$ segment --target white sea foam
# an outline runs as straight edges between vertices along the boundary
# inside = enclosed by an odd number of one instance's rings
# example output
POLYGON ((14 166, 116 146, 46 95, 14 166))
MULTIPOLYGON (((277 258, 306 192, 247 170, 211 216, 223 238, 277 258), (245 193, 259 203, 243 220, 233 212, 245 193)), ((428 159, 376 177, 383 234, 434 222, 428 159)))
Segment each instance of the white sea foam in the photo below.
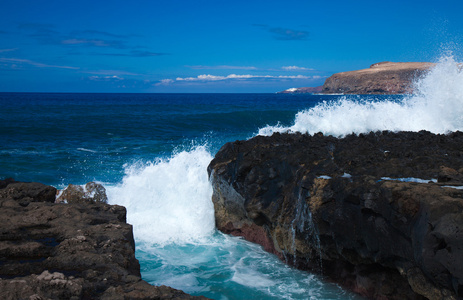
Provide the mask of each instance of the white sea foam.
POLYGON ((93 153, 97 153, 97 151, 89 149, 83 148, 77 148, 78 151, 89 152, 93 153))
POLYGON ((445 185, 447 186, 443 186, 441 187, 448 188, 459 189, 463 189, 463 186, 457 186, 445 185))
POLYGON ((259 135, 270 135, 276 132, 299 132, 312 134, 320 132, 326 135, 342 136, 352 133, 362 133, 385 130, 398 131, 415 131, 426 130, 436 133, 445 133, 458 130, 463 130, 463 71, 461 65, 456 62, 453 56, 449 55, 441 59, 424 77, 417 80, 415 84, 414 95, 405 95, 401 100, 392 99, 373 101, 366 101, 359 98, 345 96, 336 101, 329 102, 325 101, 314 107, 297 113, 294 124, 290 127, 276 126, 267 126, 259 130, 259 135))
POLYGON ((136 240, 144 243, 161 245, 173 242, 182 243, 196 240, 209 236, 214 230, 214 212, 211 199, 212 189, 208 179, 207 168, 212 156, 203 145, 188 151, 183 151, 174 155, 169 159, 160 159, 153 163, 141 165, 134 165, 127 167, 123 181, 119 186, 107 188, 109 203, 124 205, 128 212, 128 223, 133 225, 136 240))
POLYGON ((381 180, 396 181, 406 182, 423 183, 427 183, 432 182, 437 183, 437 179, 423 179, 411 177, 403 178, 398 178, 382 177, 381 180))

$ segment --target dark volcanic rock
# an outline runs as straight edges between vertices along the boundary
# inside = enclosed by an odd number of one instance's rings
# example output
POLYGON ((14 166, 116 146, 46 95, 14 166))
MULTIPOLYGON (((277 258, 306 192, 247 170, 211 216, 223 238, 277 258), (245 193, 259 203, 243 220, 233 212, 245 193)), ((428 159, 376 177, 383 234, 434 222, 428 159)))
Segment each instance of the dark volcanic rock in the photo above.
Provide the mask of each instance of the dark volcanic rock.
POLYGON ((317 271, 361 294, 376 299, 458 299, 463 297, 463 190, 450 187, 462 185, 463 161, 463 133, 458 132, 447 135, 436 135, 424 131, 416 133, 408 132, 396 133, 388 132, 353 135, 340 139, 319 134, 313 136, 298 134, 275 134, 270 137, 259 136, 247 141, 238 141, 224 145, 208 167, 214 191, 213 196, 217 228, 225 232, 242 236, 251 241, 259 243, 268 251, 275 253, 287 262, 299 268, 317 271), (405 182, 396 178, 424 178, 422 182, 405 182))
POLYGON ((95 202, 107 203, 107 197, 105 188, 100 184, 93 182, 89 182, 84 186, 69 184, 66 188, 59 192, 55 202, 59 203, 63 202, 68 203, 95 202))
POLYGON ((199 299, 168 287, 155 287, 140 279, 140 264, 135 257, 135 247, 131 225, 126 223, 126 209, 121 206, 87 201, 71 204, 54 204, 56 188, 37 183, 23 183, 8 179, 0 182, 0 299, 199 299))
POLYGON ((394 62, 384 62, 371 65, 369 69, 337 73, 328 78, 325 82, 322 89, 322 93, 369 94, 400 94, 412 92, 411 85, 414 79, 422 75, 433 65, 432 63, 414 62, 392 63, 394 62))
POLYGON ((0 180, 0 199, 5 199, 18 202, 22 206, 27 206, 31 202, 51 202, 51 203, 55 201, 56 189, 53 187, 49 186, 39 183, 29 183, 17 182, 10 178, 4 180, 0 180))

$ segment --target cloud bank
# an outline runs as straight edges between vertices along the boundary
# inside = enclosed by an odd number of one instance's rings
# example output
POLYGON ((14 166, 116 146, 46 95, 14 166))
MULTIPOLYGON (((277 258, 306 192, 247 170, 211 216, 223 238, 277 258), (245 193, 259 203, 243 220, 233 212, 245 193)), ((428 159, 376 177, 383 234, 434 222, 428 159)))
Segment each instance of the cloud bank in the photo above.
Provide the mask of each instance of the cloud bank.
POLYGON ((176 83, 181 82, 203 82, 222 81, 226 81, 228 80, 233 81, 260 80, 303 80, 318 79, 322 78, 321 76, 289 75, 255 75, 245 74, 241 75, 237 74, 232 74, 225 76, 204 74, 193 77, 178 77, 174 79, 164 79, 159 81, 156 85, 167 85, 176 83))
POLYGON ((283 66, 282 69, 288 71, 314 71, 314 69, 310 68, 301 67, 295 66, 283 66))
POLYGON ((253 66, 237 66, 225 65, 211 66, 198 65, 194 66, 185 66, 192 69, 198 69, 217 70, 257 70, 257 68, 253 66))

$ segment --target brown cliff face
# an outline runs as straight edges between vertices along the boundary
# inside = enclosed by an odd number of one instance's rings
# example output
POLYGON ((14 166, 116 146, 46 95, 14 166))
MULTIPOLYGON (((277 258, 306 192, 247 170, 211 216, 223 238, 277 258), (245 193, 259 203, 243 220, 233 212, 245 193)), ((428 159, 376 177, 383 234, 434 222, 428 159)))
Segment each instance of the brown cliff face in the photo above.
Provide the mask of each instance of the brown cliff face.
POLYGON ((368 69, 337 73, 328 78, 325 82, 322 89, 322 93, 331 94, 335 93, 352 94, 400 94, 412 92, 412 84, 415 79, 423 75, 430 67, 435 65, 431 63, 421 62, 403 62, 399 63, 389 62, 382 62, 371 65, 368 69))

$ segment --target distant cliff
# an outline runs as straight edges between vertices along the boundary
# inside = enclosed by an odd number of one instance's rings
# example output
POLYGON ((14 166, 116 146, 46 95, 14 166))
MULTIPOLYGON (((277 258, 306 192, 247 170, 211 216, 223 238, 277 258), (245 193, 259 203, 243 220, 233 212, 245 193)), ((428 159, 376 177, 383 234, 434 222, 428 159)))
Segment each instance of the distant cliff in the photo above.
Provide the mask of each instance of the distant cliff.
POLYGON ((328 78, 325 82, 322 89, 322 93, 329 94, 337 93, 352 94, 398 94, 407 93, 412 91, 411 85, 414 79, 422 75, 434 64, 422 62, 402 62, 398 63, 388 62, 382 62, 371 65, 368 69, 337 73, 328 78))

